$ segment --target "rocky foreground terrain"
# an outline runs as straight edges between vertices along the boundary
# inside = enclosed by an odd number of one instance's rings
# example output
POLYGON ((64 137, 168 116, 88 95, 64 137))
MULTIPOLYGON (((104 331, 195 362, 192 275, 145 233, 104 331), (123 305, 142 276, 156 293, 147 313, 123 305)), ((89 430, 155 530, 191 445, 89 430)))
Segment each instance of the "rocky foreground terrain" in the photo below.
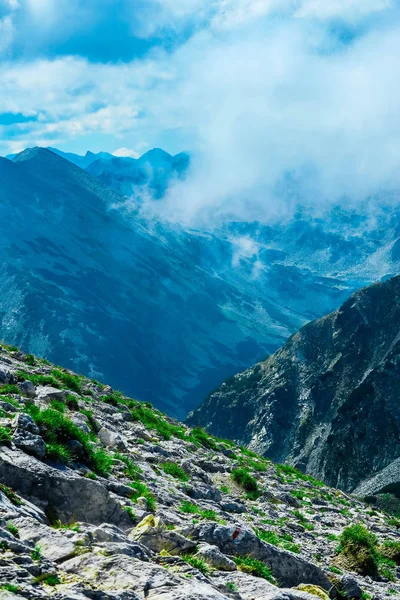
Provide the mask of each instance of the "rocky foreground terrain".
POLYGON ((336 311, 303 327, 279 350, 264 361, 226 381, 188 418, 188 424, 206 426, 214 435, 235 439, 277 462, 286 461, 338 488, 364 495, 400 490, 400 408, 400 276, 358 290, 336 311))
POLYGON ((327 600, 328 596, 346 599, 385 598, 400 593, 400 521, 323 484, 288 465, 276 465, 246 449, 211 436, 199 428, 189 428, 153 409, 150 405, 132 400, 116 391, 12 348, 1 346, 0 355, 0 598, 10 600, 34 599, 75 600, 182 600, 327 600))

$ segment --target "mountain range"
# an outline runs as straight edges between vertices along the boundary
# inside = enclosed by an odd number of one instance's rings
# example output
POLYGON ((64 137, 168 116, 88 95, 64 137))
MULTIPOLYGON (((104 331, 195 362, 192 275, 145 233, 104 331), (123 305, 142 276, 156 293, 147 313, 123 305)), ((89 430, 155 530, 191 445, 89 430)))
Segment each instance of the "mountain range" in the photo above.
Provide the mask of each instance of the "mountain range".
MULTIPOLYGON (((119 176, 121 165, 152 165, 153 174, 164 168, 162 180, 176 177, 177 163, 180 178, 187 176, 188 160, 184 155, 171 156, 158 150, 151 151, 136 162, 129 158, 111 158, 107 154, 65 157, 48 149, 34 148, 0 162, 0 198, 2 270, 0 312, 0 337, 29 351, 99 379, 181 417, 198 405, 207 393, 227 377, 248 367, 278 348, 305 323, 338 307, 354 290, 377 279, 384 279, 398 271, 400 227, 397 215, 388 205, 373 220, 365 207, 330 209, 322 218, 300 209, 289 219, 269 224, 233 222, 195 230, 160 218, 143 210, 134 175, 125 175, 130 187, 137 191, 131 196, 124 195, 119 176), (105 185, 108 175, 114 183, 105 185)), ((159 188, 157 181, 150 178, 145 190, 159 188)), ((157 203, 163 198, 155 192, 157 203)))

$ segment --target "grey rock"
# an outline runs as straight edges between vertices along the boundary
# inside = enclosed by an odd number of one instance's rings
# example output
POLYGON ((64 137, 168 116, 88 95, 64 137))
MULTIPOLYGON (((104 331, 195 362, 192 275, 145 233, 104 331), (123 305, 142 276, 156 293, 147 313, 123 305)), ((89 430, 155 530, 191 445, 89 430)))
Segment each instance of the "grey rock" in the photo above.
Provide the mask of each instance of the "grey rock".
POLYGON ((238 569, 234 561, 229 558, 222 553, 217 546, 208 544, 203 544, 195 555, 196 558, 202 559, 209 565, 213 568, 218 570, 227 571, 234 571, 238 569))
POLYGON ((10 371, 5 367, 2 364, 0 367, 0 384, 13 384, 14 382, 14 376, 11 371, 10 371))
POLYGON ((128 527, 131 523, 128 515, 100 482, 79 476, 69 469, 59 470, 43 463, 19 450, 13 450, 3 447, 0 451, 0 482, 5 483, 24 497, 32 501, 44 510, 54 510, 61 522, 68 523, 79 520, 95 524, 100 524, 107 521, 122 527, 128 527))
POLYGON ((217 545, 222 552, 227 555, 248 555, 264 562, 271 568, 277 581, 283 586, 295 586, 305 582, 316 585, 328 590, 331 588, 331 584, 321 568, 292 553, 262 541, 257 537, 253 531, 241 525, 236 526, 224 526, 213 523, 208 523, 196 527, 193 531, 192 538, 201 542, 206 542, 210 544, 217 545))
POLYGON ((49 401, 54 400, 64 401, 65 399, 66 391, 56 388, 49 386, 39 386, 36 391, 37 392, 37 396, 39 400, 51 402, 49 401))
POLYGON ((357 580, 350 576, 346 575, 340 578, 340 590, 345 596, 349 600, 359 600, 362 596, 362 590, 358 584, 357 580))
POLYGON ((18 413, 13 420, 12 425, 13 427, 18 429, 25 430, 33 434, 37 435, 40 433, 39 429, 36 425, 32 418, 29 414, 22 413, 18 413))
POLYGON ((102 427, 98 433, 99 439, 107 446, 116 448, 118 450, 126 450, 126 444, 122 437, 119 433, 114 432, 104 427, 102 427))
POLYGON ((16 429, 12 437, 12 440, 17 448, 23 449, 23 451, 40 459, 44 458, 46 451, 46 444, 41 436, 31 433, 27 430, 21 429, 16 429))
POLYGON ((235 513, 245 513, 247 509, 246 509, 245 505, 238 502, 227 500, 229 501, 222 502, 221 501, 220 506, 223 511, 235 513))
POLYGON ((33 383, 29 380, 25 380, 25 381, 18 383, 18 387, 22 395, 27 397, 30 398, 35 398, 36 396, 36 389, 33 383))

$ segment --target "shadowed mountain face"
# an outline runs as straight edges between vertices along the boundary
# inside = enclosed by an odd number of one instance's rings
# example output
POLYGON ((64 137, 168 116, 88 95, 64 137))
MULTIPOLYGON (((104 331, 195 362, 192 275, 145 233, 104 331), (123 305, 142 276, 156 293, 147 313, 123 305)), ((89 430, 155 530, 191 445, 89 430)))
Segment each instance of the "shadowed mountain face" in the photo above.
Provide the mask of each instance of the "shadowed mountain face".
MULTIPOLYGON (((382 283, 376 284, 356 292, 336 311, 323 318, 307 324, 278 351, 265 361, 228 380, 209 396, 203 405, 188 417, 188 423, 204 425, 219 436, 237 439, 276 461, 289 461, 307 472, 350 492, 361 482, 389 465, 400 456, 400 276, 382 283)), ((385 485, 391 483, 386 476, 385 485)))

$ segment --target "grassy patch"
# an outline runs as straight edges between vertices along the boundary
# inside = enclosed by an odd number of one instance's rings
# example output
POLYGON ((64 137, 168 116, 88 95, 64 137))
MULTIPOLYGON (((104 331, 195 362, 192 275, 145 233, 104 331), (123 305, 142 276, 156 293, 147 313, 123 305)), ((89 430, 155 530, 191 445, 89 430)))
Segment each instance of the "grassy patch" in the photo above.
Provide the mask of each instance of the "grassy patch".
POLYGON ((26 408, 40 430, 40 432, 46 443, 47 447, 47 455, 51 458, 67 463, 73 458, 67 444, 68 440, 77 440, 82 444, 83 448, 82 462, 98 474, 104 476, 110 473, 113 461, 112 457, 102 449, 97 449, 93 447, 91 435, 83 431, 61 413, 51 408, 43 410, 34 405, 27 405, 26 408))
POLYGON ((187 563, 198 570, 205 575, 208 575, 209 571, 209 567, 208 566, 204 560, 200 558, 196 558, 195 556, 186 554, 182 556, 182 559, 187 563))
POLYGON ((241 557, 243 556, 238 556, 233 559, 237 566, 239 570, 264 579, 275 585, 278 584, 273 576, 272 570, 268 567, 263 562, 253 558, 249 556, 241 557))
POLYGON ((0 386, 0 395, 15 394, 19 394, 20 392, 18 386, 14 384, 5 384, 0 386))
POLYGON ((243 467, 238 467, 240 468, 233 469, 231 475, 234 481, 244 489, 247 493, 250 499, 257 499, 261 493, 259 489, 257 481, 249 472, 247 468, 243 467))
POLYGON ((8 427, 0 426, 0 444, 8 444, 11 440, 11 429, 8 427))
POLYGON ((197 515, 205 519, 214 521, 218 522, 217 513, 213 510, 207 509, 203 509, 197 505, 188 501, 183 501, 179 507, 179 510, 184 513, 197 515))
POLYGON ((8 592, 17 594, 20 590, 21 589, 17 586, 13 584, 7 583, 5 583, 0 585, 0 589, 8 592))
POLYGON ((195 443, 195 444, 199 444, 206 448, 211 450, 218 451, 219 447, 213 437, 212 437, 204 430, 199 427, 194 427, 191 431, 189 435, 189 440, 195 443))
POLYGON ((19 531, 17 526, 10 522, 7 523, 7 528, 10 533, 16 538, 19 538, 19 531))
POLYGON ((83 393, 82 392, 82 382, 81 377, 72 374, 68 372, 57 369, 53 369, 50 374, 57 380, 66 388, 79 394, 83 393))
POLYGON ((275 466, 277 475, 285 478, 285 475, 291 479, 299 479, 303 481, 307 481, 318 487, 322 487, 325 485, 323 482, 316 479, 309 475, 303 473, 294 467, 288 464, 278 464, 275 466))
POLYGON ((293 537, 289 534, 278 534, 277 532, 270 530, 257 529, 255 532, 258 537, 262 540, 275 546, 280 547, 297 554, 301 552, 301 545, 294 543, 293 537))
POLYGON ((177 464, 173 462, 165 462, 160 465, 161 469, 166 473, 183 482, 187 482, 190 478, 188 474, 177 464))
POLYGON ((346 563, 348 567, 363 575, 372 575, 376 574, 378 567, 378 563, 377 540, 376 536, 360 524, 355 524, 345 528, 342 533, 339 539, 340 543, 337 551, 346 558, 346 563))
POLYGON ((59 381, 50 375, 46 375, 31 373, 21 370, 17 372, 18 377, 22 380, 28 380, 32 382, 36 386, 49 386, 54 387, 60 389, 61 385, 59 381))
POLYGON ((150 408, 143 403, 132 401, 131 404, 132 408, 131 413, 133 419, 142 423, 148 429, 156 431, 160 436, 166 440, 170 440, 172 437, 176 437, 180 439, 185 439, 186 435, 185 428, 177 426, 170 423, 159 413, 153 409, 150 408))

